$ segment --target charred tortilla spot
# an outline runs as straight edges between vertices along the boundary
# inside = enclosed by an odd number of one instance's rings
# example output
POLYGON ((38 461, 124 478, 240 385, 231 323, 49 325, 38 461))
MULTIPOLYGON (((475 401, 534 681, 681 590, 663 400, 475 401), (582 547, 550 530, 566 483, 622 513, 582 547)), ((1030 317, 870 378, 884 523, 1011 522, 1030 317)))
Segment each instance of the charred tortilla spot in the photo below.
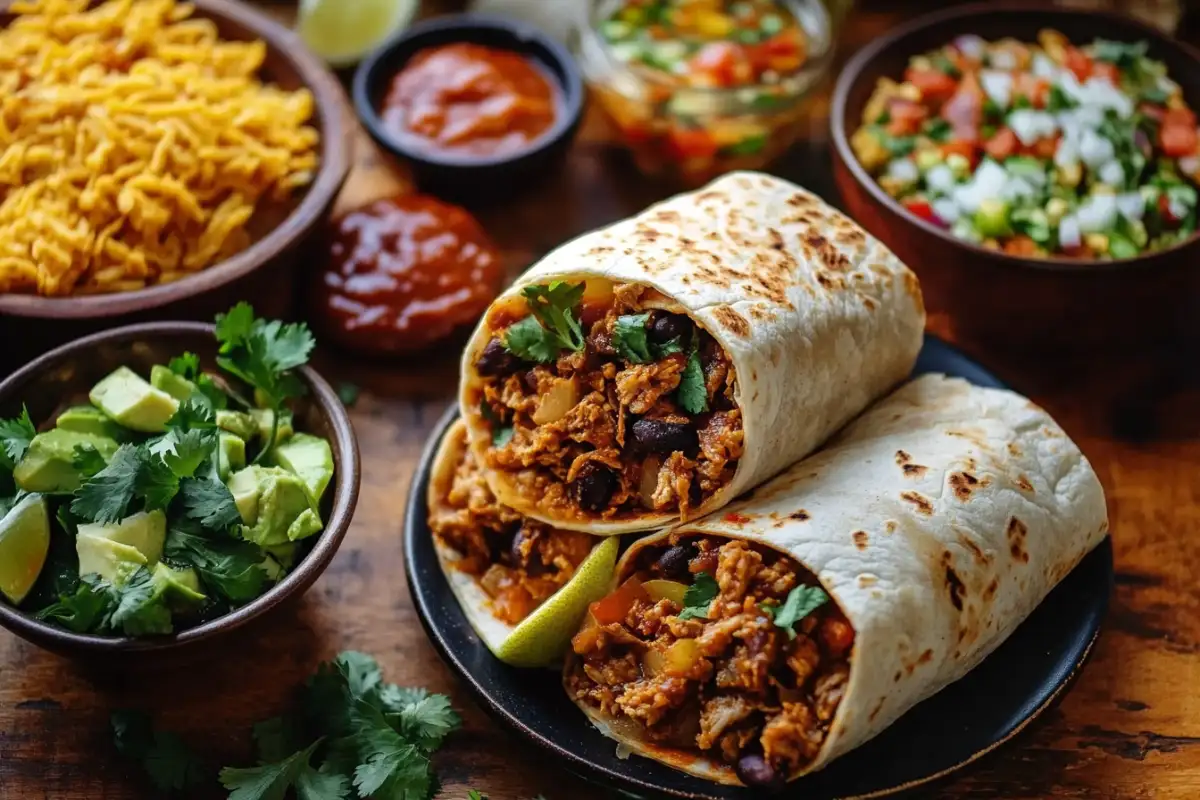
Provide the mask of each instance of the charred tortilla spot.
POLYGON ((893 520, 887 520, 885 523, 885 531, 888 535, 894 533, 897 528, 897 523, 893 520))
POLYGON ((1017 477, 1016 484, 1021 490, 1032 493, 1034 492, 1034 488, 1026 475, 1022 474, 1017 477))
POLYGON ((987 477, 980 479, 966 470, 950 474, 948 482, 956 497, 962 501, 968 501, 976 489, 987 486, 990 481, 987 477))
POLYGON ((746 523, 751 522, 753 518, 750 516, 736 512, 730 512, 724 515, 724 521, 739 525, 743 525, 746 523))
POLYGON ((880 700, 868 715, 868 720, 872 723, 884 706, 887 698, 881 698, 880 700))
POLYGON ((615 248, 608 245, 597 245, 589 250, 585 255, 602 255, 614 252, 615 248))
POLYGON ((866 549, 869 541, 869 537, 866 531, 859 530, 854 532, 852 536, 856 548, 861 551, 866 549))
POLYGON ((1022 453, 1021 449, 1014 443, 1007 443, 1007 449, 1010 455, 1017 457, 1021 457, 1022 453))
POLYGON ((903 450, 898 450, 895 456, 896 462, 901 468, 906 477, 920 478, 926 472, 928 468, 922 465, 912 463, 912 456, 903 450))
POLYGON ((963 600, 966 590, 965 585, 949 561, 950 554, 946 552, 945 581, 951 602, 957 611, 962 611, 963 607, 963 600))
POLYGON ((874 299, 868 295, 862 294, 860 296, 864 305, 868 310, 873 311, 879 306, 874 299))
POLYGON ((743 338, 748 338, 750 331, 750 327, 748 321, 734 310, 731 306, 722 305, 712 308, 712 314, 721 327, 736 336, 743 338))
POLYGON ((1025 541, 1029 528, 1015 516, 1010 518, 1006 532, 1012 558, 1023 563, 1028 563, 1030 559, 1029 554, 1025 548, 1025 541))
POLYGON ((725 199, 725 195, 721 192, 716 190, 708 190, 700 193, 695 196, 695 201, 699 204, 710 200, 721 201, 725 199))
POLYGON ((975 561, 982 565, 989 563, 991 559, 987 555, 971 537, 960 532, 958 539, 959 543, 966 549, 970 551, 975 561))
POLYGON ((768 228, 768 236, 770 240, 770 245, 774 250, 783 251, 787 245, 781 233, 776 229, 772 228, 768 228))
POLYGON ((802 509, 800 509, 788 515, 788 518, 797 521, 807 521, 810 517, 809 513, 802 509))
POLYGON ((756 304, 749 308, 749 315, 755 320, 761 322, 770 322, 776 320, 776 315, 767 307, 761 306, 756 304))
POLYGON ((901 671, 897 671, 893 677, 893 681, 897 683, 902 679, 903 675, 901 671))
POLYGON ((917 492, 913 491, 905 491, 900 494, 900 498, 912 504, 916 507, 917 512, 927 516, 932 516, 934 509, 933 504, 929 499, 917 492))
POLYGON ((877 576, 869 574, 860 574, 857 579, 860 588, 868 588, 876 584, 878 580, 877 576))
POLYGON ((931 661, 933 656, 933 652, 932 649, 927 649, 918 657, 917 662, 918 665, 927 663, 931 661))
POLYGON ((994 598, 999 586, 999 582, 997 578, 993 577, 983 592, 983 598, 985 602, 989 602, 994 598))

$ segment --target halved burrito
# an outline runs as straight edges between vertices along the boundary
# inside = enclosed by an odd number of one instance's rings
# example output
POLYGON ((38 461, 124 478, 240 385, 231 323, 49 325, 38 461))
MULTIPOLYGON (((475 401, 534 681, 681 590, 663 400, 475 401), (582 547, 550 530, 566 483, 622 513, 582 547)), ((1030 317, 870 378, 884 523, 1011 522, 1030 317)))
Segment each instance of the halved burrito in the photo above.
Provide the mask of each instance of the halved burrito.
POLYGON ((618 549, 617 539, 596 537, 580 532, 556 529, 525 517, 497 503, 466 443, 466 426, 459 420, 446 433, 434 459, 428 491, 428 522, 441 566, 460 605, 481 639, 500 659, 517 666, 544 666, 559 659, 590 602, 601 596, 609 587, 618 549))
POLYGON ((547 256, 491 305, 464 352, 460 401, 473 449, 497 498, 520 513, 564 528, 609 534, 650 529, 710 512, 799 459, 909 374, 921 345, 925 311, 916 278, 886 247, 807 191, 772 176, 740 172, 652 207, 640 215, 570 242, 547 256))
POLYGON ((770 788, 815 770, 873 737, 917 703, 966 674, 1006 638, 1050 591, 1108 532, 1104 492, 1087 459, 1046 413, 1018 395, 935 375, 916 379, 872 408, 823 449, 715 515, 637 541, 618 564, 619 589, 593 605, 565 666, 564 688, 600 730, 637 753, 709 780, 770 788))

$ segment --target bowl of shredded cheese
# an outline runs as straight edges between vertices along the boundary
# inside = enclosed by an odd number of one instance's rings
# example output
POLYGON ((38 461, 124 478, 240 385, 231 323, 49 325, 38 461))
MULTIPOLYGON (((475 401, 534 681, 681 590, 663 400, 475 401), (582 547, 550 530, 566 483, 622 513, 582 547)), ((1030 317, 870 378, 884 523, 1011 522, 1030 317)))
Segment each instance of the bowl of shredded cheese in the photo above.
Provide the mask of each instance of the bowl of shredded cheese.
POLYGON ((292 251, 326 215, 348 171, 350 134, 343 91, 325 66, 287 28, 234 0, 105 0, 23 0, 0 11, 0 314, 61 319, 108 317, 146 311, 229 286, 292 251))

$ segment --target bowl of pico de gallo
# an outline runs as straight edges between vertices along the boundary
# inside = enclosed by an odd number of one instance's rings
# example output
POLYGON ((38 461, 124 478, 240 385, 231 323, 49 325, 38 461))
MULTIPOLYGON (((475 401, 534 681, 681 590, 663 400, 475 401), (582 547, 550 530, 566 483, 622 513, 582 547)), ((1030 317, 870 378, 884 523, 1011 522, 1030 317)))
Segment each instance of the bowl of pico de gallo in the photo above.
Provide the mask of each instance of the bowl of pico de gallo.
POLYGON ((1194 102, 1200 104, 1200 55, 1158 31, 1123 16, 1025 4, 990 4, 959 7, 922 17, 857 52, 838 79, 831 111, 837 184, 850 212, 920 274, 931 311, 945 313, 958 338, 1007 347, 1094 346, 1179 337, 1195 317, 1200 277, 1197 225, 1200 146, 1194 102))

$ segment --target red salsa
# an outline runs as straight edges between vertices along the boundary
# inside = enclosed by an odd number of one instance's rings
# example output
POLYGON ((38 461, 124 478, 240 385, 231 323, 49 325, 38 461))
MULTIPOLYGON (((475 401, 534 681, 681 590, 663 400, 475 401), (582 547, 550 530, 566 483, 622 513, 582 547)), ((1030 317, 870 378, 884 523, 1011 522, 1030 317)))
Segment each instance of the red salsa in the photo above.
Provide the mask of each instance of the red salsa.
POLYGON ((477 320, 498 292, 504 275, 499 257, 478 222, 463 209, 426 196, 409 195, 377 201, 343 215, 332 223, 327 267, 319 277, 315 305, 324 329, 343 345, 368 352, 393 353, 416 351, 477 320))
POLYGON ((556 83, 539 65, 519 53, 470 43, 456 43, 422 50, 394 77, 380 113, 386 128, 402 142, 428 150, 473 156, 495 156, 521 151, 551 128, 557 116, 558 101, 556 83))

